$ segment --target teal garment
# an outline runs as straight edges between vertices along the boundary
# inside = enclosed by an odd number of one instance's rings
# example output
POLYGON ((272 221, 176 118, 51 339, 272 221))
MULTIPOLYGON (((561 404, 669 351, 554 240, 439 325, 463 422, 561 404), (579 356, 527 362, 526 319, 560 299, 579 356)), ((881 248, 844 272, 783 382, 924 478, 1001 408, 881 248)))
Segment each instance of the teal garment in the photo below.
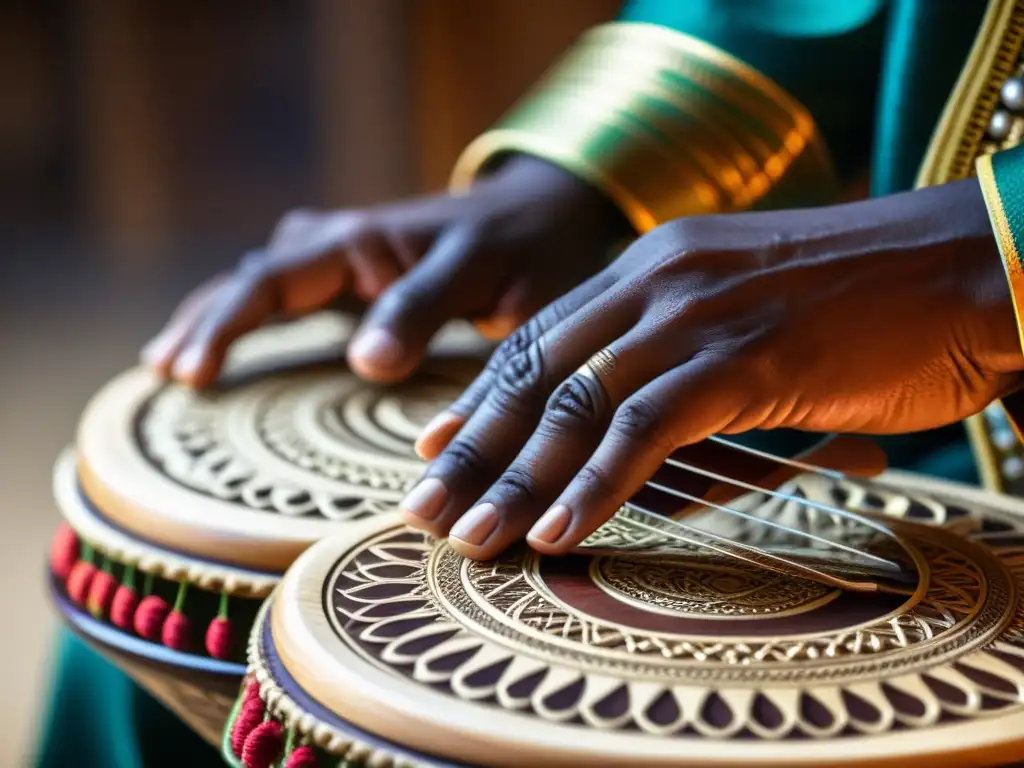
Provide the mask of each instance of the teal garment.
MULTIPOLYGON (((619 19, 667 26, 702 39, 725 50, 776 80, 813 113, 842 176, 851 176, 870 167, 875 195, 910 189, 930 135, 968 51, 985 6, 984 0, 631 0, 625 4, 619 19)), ((49 714, 35 765, 45 768, 69 766, 119 768, 222 765, 215 752, 189 733, 183 725, 131 681, 75 639, 62 637, 49 714)), ((961 426, 881 440, 893 465, 966 482, 978 480, 961 426)), ((818 438, 807 434, 773 432, 740 436, 743 442, 788 453, 818 438)))
POLYGON ((970 48, 987 4, 984 0, 685 0, 627 0, 619 17, 621 21, 644 22, 675 29, 718 47, 772 78, 801 102, 814 117, 842 176, 851 176, 871 167, 873 193, 879 196, 911 188, 935 126, 970 48))
POLYGON ((1016 268, 1021 269, 1021 254, 1024 254, 1024 146, 995 153, 992 157, 992 173, 1012 240, 1016 250, 1016 268))
POLYGON ((115 667, 67 630, 60 630, 58 638, 48 711, 36 753, 28 764, 42 768, 154 768, 223 768, 224 763, 218 751, 207 745, 175 716, 115 667))

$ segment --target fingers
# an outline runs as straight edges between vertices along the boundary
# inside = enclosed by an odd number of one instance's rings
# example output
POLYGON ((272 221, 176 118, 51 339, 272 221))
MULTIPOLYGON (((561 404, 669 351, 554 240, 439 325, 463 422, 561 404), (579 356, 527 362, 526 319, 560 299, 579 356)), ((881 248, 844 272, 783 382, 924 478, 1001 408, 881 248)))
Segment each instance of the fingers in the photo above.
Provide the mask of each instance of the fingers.
POLYGON ((349 365, 361 376, 372 381, 389 382, 403 379, 418 367, 434 334, 451 318, 463 314, 479 297, 487 281, 479 279, 484 260, 469 259, 479 242, 474 227, 450 227, 444 231, 424 258, 401 279, 393 283, 378 297, 350 345, 348 352, 349 365))
POLYGON ((243 334, 255 328, 281 308, 280 295, 266 268, 266 256, 261 253, 253 253, 244 260, 242 265, 217 293, 216 298, 207 305, 201 317, 197 319, 176 357, 171 373, 176 380, 194 387, 208 386, 219 373, 229 344, 243 334))
MULTIPOLYGON (((521 351, 505 359, 487 375, 487 395, 455 438, 436 458, 426 475, 444 490, 443 502, 420 505, 414 494, 401 505, 408 523, 440 536, 446 535, 450 525, 480 499, 481 495, 514 460, 541 420, 552 392, 565 379, 572 378, 572 385, 556 398, 551 410, 552 419, 576 423, 576 413, 593 413, 596 430, 609 407, 601 401, 601 388, 584 375, 572 376, 574 370, 585 362, 591 350, 612 342, 636 321, 627 302, 618 302, 618 312, 591 311, 589 306, 556 324, 521 351), (587 322, 579 322, 580 315, 590 318, 587 322)), ((490 524, 494 516, 479 513, 469 517, 483 517, 481 525, 490 524)), ((516 487, 516 477, 509 475, 506 486, 516 487)), ((475 532, 468 540, 482 540, 486 535, 475 532)), ((591 303, 608 300, 606 295, 591 303)))
POLYGON ((352 239, 346 250, 346 258, 354 276, 354 292, 357 297, 368 303, 376 299, 406 270, 401 263, 402 259, 393 247, 393 243, 381 232, 374 230, 358 232, 352 239))
POLYGON ((541 310, 551 296, 529 276, 516 281, 508 288, 497 302, 493 311, 487 317, 476 320, 474 324, 479 332, 488 340, 498 341, 505 338, 529 318, 541 310))
MULTIPOLYGON (((634 332, 608 345, 585 365, 562 382, 549 399, 535 431, 510 465, 482 496, 475 506, 453 525, 449 537, 453 548, 465 555, 476 559, 493 557, 526 533, 544 510, 548 508, 585 464, 605 434, 624 397, 643 386, 671 363, 671 359, 656 353, 656 346, 645 342, 644 333, 634 332)), ((497 430, 494 426, 485 425, 484 429, 497 430)))
POLYGON ((530 530, 527 538, 532 547, 545 554, 562 554, 576 546, 612 516, 632 496, 637 493, 676 447, 693 443, 721 430, 736 419, 744 408, 739 389, 731 384, 723 367, 707 360, 697 359, 663 375, 625 400, 617 410, 609 428, 594 453, 569 482, 551 506, 530 530))
POLYGON ((225 284, 229 277, 229 273, 222 273, 201 285, 185 298, 176 310, 162 331, 149 342, 143 349, 140 356, 143 363, 151 367, 163 376, 169 375, 175 358, 195 325, 214 299, 218 290, 225 284))
POLYGON ((589 279, 559 299, 551 303, 512 332, 491 356, 485 369, 458 399, 425 427, 416 445, 416 450, 423 459, 435 459, 491 392, 497 379, 509 361, 522 355, 547 332, 563 320, 609 289, 615 282, 615 277, 608 271, 589 279))
POLYGON ((364 216, 352 214, 318 214, 299 211, 282 218, 267 250, 248 253, 233 272, 201 287, 185 301, 163 332, 145 348, 143 359, 162 373, 194 387, 207 386, 218 376, 230 345, 242 335, 263 324, 274 315, 297 316, 325 307, 346 290, 353 288, 365 298, 374 299, 392 283, 402 268, 387 236, 364 216))

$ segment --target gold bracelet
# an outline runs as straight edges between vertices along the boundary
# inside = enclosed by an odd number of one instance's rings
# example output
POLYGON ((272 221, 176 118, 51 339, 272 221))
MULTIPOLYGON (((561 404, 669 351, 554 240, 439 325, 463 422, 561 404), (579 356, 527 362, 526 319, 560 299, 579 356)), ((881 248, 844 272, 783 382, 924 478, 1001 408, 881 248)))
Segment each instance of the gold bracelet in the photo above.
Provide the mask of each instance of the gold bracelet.
POLYGON ((451 183, 452 191, 463 191, 504 157, 514 153, 529 153, 559 165, 601 189, 616 203, 640 233, 680 216, 743 210, 787 197, 789 205, 821 200, 823 192, 835 186, 829 158, 810 113, 774 82, 726 53, 687 35, 652 24, 615 22, 590 30, 518 105, 494 127, 469 144, 455 165, 451 183))

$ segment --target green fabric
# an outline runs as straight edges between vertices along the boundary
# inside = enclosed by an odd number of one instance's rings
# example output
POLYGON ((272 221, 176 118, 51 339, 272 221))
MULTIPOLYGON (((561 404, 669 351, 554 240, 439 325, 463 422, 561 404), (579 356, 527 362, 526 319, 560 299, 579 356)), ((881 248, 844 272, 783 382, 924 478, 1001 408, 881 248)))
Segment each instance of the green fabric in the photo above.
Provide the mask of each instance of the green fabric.
POLYGON ((732 54, 781 84, 813 114, 831 151, 838 171, 846 177, 871 167, 873 193, 884 194, 911 188, 932 132, 971 45, 986 5, 985 0, 685 0, 628 0, 618 19, 657 24, 697 37, 732 54))
POLYGON ((872 159, 872 191, 876 196, 912 188, 929 141, 970 49, 987 3, 976 0, 891 0, 890 20, 881 68, 883 74, 875 114, 874 153, 872 159))
POLYGON ((69 632, 63 629, 59 634, 49 704, 39 746, 29 765, 45 768, 172 768, 223 768, 223 762, 217 750, 206 744, 176 717, 138 686, 132 680, 69 632))
MULTIPOLYGON (((985 7, 983 0, 632 0, 625 4, 620 19, 665 25, 717 45, 774 79, 805 105, 816 118, 841 174, 851 175, 870 167, 874 194, 883 194, 910 188, 932 130, 964 60, 985 7)), ((45 768, 70 765, 111 768, 221 765, 216 751, 202 743, 163 708, 118 671, 68 634, 61 638, 50 710, 35 765, 45 768)), ((961 426, 929 433, 880 438, 892 465, 973 483, 977 478, 961 426)), ((791 432, 742 435, 741 441, 789 453, 816 438, 791 432)), ((1015 185, 1007 173, 1005 197, 1024 202, 1024 174, 1014 173, 1015 185)), ((1019 151, 997 154, 993 165, 1007 170, 1024 160, 1019 151)), ((1018 226, 1022 226, 1024 204, 1007 205, 1016 213, 1018 226)))
POLYGON ((1020 255, 1024 250, 1024 146, 995 153, 992 157, 992 165, 993 177, 997 188, 1013 241, 1020 255))

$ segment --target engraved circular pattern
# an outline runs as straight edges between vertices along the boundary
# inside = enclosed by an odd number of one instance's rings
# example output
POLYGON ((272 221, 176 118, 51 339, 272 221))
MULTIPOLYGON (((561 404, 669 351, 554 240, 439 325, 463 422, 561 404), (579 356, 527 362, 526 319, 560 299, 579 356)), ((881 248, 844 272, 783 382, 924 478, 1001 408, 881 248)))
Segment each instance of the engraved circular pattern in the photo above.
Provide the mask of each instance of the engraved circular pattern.
POLYGON ((777 573, 732 566, 724 562, 708 563, 688 563, 684 569, 671 559, 598 556, 591 561, 589 576, 597 586, 616 599, 644 610, 705 620, 724 618, 756 619, 798 615, 815 609, 837 598, 841 591, 807 580, 789 578, 777 573))
POLYGON ((244 507, 296 517, 312 516, 336 520, 351 520, 392 510, 421 474, 424 465, 414 454, 413 443, 428 419, 456 398, 470 376, 466 366, 452 360, 449 365, 436 364, 409 383, 387 389, 362 382, 356 375, 340 367, 277 374, 221 393, 197 393, 178 387, 163 387, 149 398, 138 417, 137 430, 141 453, 151 465, 192 491, 244 507))
MULTIPOLYGON (((922 600, 905 602, 886 614, 824 632, 783 631, 757 637, 718 630, 714 620, 705 633, 648 630, 594 616, 584 602, 557 595, 551 586, 552 567, 544 558, 521 551, 493 563, 474 563, 458 557, 449 547, 400 528, 389 527, 357 543, 336 562, 323 581, 325 619, 341 642, 367 663, 459 699, 556 722, 578 722, 592 727, 660 735, 695 735, 718 739, 840 738, 938 726, 971 718, 993 718, 1024 710, 1024 610, 1017 598, 1024 576, 1024 524, 1019 517, 990 508, 904 494, 881 485, 869 490, 852 483, 820 485, 812 478, 803 489, 809 499, 841 499, 847 508, 924 521, 930 525, 894 520, 894 528, 930 562, 930 579, 922 600)), ((592 537, 603 545, 621 535, 636 545, 646 533, 632 528, 622 515, 592 537)), ((801 620, 829 610, 829 600, 801 615, 801 620)), ((671 561, 662 545, 653 560, 671 561)), ((747 624, 768 625, 779 616, 747 624)))
MULTIPOLYGON (((424 536, 394 528, 343 559, 328 584, 334 602, 330 613, 337 634, 348 642, 356 628, 356 615, 371 617, 374 636, 390 638, 390 632, 446 617, 482 640, 508 644, 510 653, 521 648, 554 664, 572 664, 602 675, 613 670, 634 679, 712 680, 748 683, 859 679, 925 667, 989 640, 1009 617, 1013 588, 1008 571, 978 548, 937 531, 915 530, 913 539, 932 566, 932 580, 924 601, 864 625, 813 635, 804 632, 774 634, 758 641, 746 635, 700 634, 646 630, 591 615, 556 597, 546 583, 543 558, 520 549, 495 562, 481 563, 462 558, 444 542, 433 543, 424 536), (395 606, 397 594, 415 603, 423 590, 437 616, 388 615, 369 595, 385 595, 380 603, 395 606)), ((392 653, 393 641, 379 651, 392 653)), ((687 568, 685 557, 676 562, 687 568)))

